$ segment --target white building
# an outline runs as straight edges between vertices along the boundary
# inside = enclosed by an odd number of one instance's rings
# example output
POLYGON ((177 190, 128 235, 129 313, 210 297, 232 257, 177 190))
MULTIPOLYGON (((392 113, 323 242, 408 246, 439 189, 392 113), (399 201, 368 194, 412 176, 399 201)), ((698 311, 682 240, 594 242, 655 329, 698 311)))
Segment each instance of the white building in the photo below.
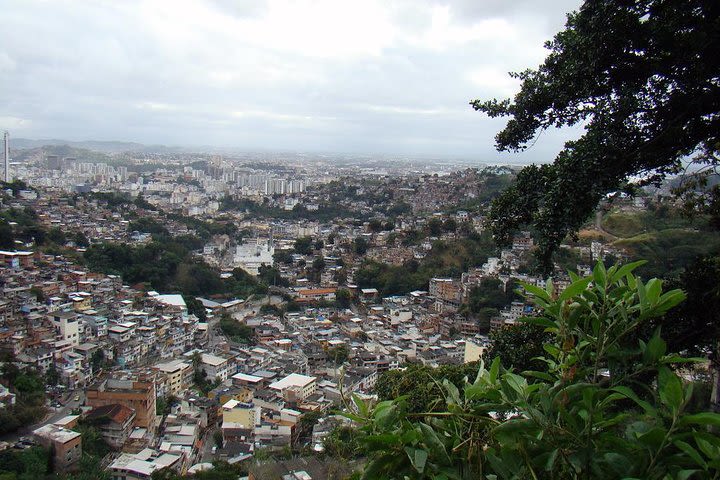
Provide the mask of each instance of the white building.
POLYGON ((272 240, 268 239, 259 239, 237 246, 234 258, 235 265, 253 275, 258 275, 259 269, 262 265, 270 266, 274 266, 274 245, 272 240))
POLYGON ((269 385, 269 388, 276 391, 285 398, 292 396, 299 400, 303 400, 315 393, 317 386, 316 377, 293 373, 276 382, 269 385))

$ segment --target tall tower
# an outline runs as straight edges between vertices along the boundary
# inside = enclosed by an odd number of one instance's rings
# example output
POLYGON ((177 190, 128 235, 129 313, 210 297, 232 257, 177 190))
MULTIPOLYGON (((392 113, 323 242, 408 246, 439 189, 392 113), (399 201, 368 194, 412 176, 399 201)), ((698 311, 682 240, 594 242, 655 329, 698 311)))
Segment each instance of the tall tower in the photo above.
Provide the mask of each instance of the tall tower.
POLYGON ((11 181, 10 176, 9 166, 10 162, 9 155, 9 132, 5 130, 4 135, 4 180, 7 184, 11 181))

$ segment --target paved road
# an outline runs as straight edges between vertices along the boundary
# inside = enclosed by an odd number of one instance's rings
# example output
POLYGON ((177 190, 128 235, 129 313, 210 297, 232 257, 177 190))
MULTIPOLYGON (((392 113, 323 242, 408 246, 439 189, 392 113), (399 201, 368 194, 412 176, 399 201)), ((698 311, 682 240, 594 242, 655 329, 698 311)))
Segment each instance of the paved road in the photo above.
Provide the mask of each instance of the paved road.
POLYGON ((3 435, 0 440, 5 442, 14 443, 18 441, 20 437, 29 435, 34 430, 40 427, 57 421, 67 416, 72 414, 72 411, 82 405, 85 400, 84 391, 78 390, 67 393, 65 398, 70 400, 65 402, 63 407, 57 409, 52 407, 48 407, 48 413, 43 420, 32 425, 23 427, 14 433, 3 435), (76 395, 80 400, 75 400, 76 395))

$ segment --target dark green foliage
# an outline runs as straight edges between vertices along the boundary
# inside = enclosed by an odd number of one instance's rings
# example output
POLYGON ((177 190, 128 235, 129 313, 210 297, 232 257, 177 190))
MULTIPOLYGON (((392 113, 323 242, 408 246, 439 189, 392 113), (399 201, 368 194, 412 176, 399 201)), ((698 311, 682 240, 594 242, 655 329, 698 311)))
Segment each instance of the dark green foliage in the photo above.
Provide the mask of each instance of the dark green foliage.
POLYGON ((368 260, 363 263, 355 276, 355 282, 362 288, 373 287, 378 289, 382 295, 406 294, 414 290, 427 290, 430 277, 458 277, 465 271, 474 266, 480 265, 486 261, 489 256, 495 254, 497 248, 490 237, 474 235, 470 237, 451 241, 436 241, 428 254, 420 263, 415 260, 411 260, 400 266, 395 266, 368 260))
POLYGON ((516 296, 513 285, 509 285, 506 292, 503 288, 503 282, 494 278, 484 278, 479 284, 471 289, 468 301, 468 308, 471 313, 479 313, 482 308, 488 307, 498 309, 502 308, 510 303, 516 296))
POLYGON ((369 222, 368 226, 371 232, 375 233, 379 232, 383 230, 383 225, 381 220, 379 219, 373 219, 369 222))
POLYGON ((142 246, 133 246, 125 244, 107 243, 92 245, 83 255, 90 269, 104 273, 121 275, 124 281, 130 283, 146 283, 153 289, 161 292, 178 291, 187 296, 202 296, 218 294, 247 295, 255 292, 258 283, 253 279, 243 278, 239 280, 237 275, 227 280, 220 278, 219 272, 202 261, 192 257, 186 245, 189 237, 181 237, 179 242, 165 237, 142 246))
MULTIPOLYGON (((97 427, 97 425, 86 421, 80 421, 74 431, 81 433, 81 438, 83 454, 86 454, 98 458, 102 458, 112 450, 110 446, 106 443, 97 427)), ((97 421, 102 422, 102 418, 97 421)))
POLYGON ((313 249, 313 242, 311 237, 301 237, 296 239, 294 245, 294 250, 298 253, 304 255, 308 255, 312 253, 313 249))
POLYGON ((717 20, 720 15, 720 3, 707 0, 644 0, 635 2, 594 1, 584 3, 578 12, 570 14, 565 29, 547 44, 551 52, 538 70, 529 70, 513 75, 522 81, 520 92, 511 100, 473 101, 471 105, 493 117, 510 116, 507 126, 495 137, 498 150, 524 150, 546 128, 583 124, 586 132, 577 140, 568 142, 552 164, 524 168, 513 185, 494 202, 490 215, 492 228, 500 241, 509 241, 514 230, 531 223, 538 241, 540 257, 545 268, 550 269, 550 256, 568 234, 578 230, 589 217, 605 194, 622 188, 628 178, 636 174, 676 172, 683 158, 702 148, 716 157, 719 143, 720 117, 716 114, 720 109, 720 63, 717 53, 720 49, 717 20))
POLYGON ((216 388, 221 382, 219 379, 211 380, 207 378, 207 372, 202 367, 202 354, 196 350, 192 356, 193 374, 193 381, 194 385, 203 395, 207 395, 212 390, 216 388))
POLYGON ((11 208, 0 211, 0 238, 11 250, 15 249, 15 240, 19 240, 23 242, 34 242, 38 245, 42 245, 46 242, 47 233, 46 229, 38 223, 38 217, 36 212, 30 207, 25 207, 21 209, 17 208, 11 208), (14 227, 7 225, 11 222, 17 223, 14 227))
POLYGON ((375 391, 380 401, 389 400, 404 396, 408 413, 433 412, 445 408, 444 393, 442 382, 446 380, 460 387, 464 384, 464 377, 473 378, 477 371, 477 363, 471 363, 460 365, 445 365, 435 368, 413 363, 406 364, 403 370, 388 370, 380 375, 375 386, 375 391))
POLYGON ((349 308, 351 304, 352 300, 352 295, 350 291, 346 289, 341 288, 336 291, 335 296, 336 294, 335 303, 338 308, 345 309, 349 308))
POLYGON ((193 296, 183 295, 183 298, 187 306, 188 313, 194 315, 202 322, 207 322, 207 315, 206 310, 202 302, 193 296))
POLYGON ((168 231, 166 227, 160 222, 152 218, 148 217, 141 217, 128 223, 128 231, 132 232, 136 231, 144 233, 148 233, 162 235, 168 235, 168 231))
POLYGON ((27 183, 20 179, 16 179, 11 182, 0 181, 0 190, 4 190, 8 189, 12 190, 12 195, 16 197, 20 190, 35 190, 30 187, 27 183))
POLYGON ((354 429, 347 426, 337 426, 324 438, 323 445, 325 449, 325 454, 333 458, 348 460, 360 457, 364 455, 364 450, 359 441, 359 433, 354 429))
POLYGON ((64 230, 58 227, 52 227, 48 232, 46 238, 50 241, 58 245, 62 246, 67 242, 67 238, 64 230))
POLYGON ((718 339, 720 339, 720 285, 718 281, 720 277, 720 256, 704 256, 699 258, 679 277, 669 282, 670 287, 681 288, 687 293, 688 300, 652 324, 650 328, 661 327, 663 334, 667 339, 669 349, 691 355, 704 355, 711 351, 715 360, 720 359, 720 351, 718 351, 718 339))
POLYGON ((542 352, 543 370, 518 373, 504 369, 498 358, 459 385, 442 380, 443 408, 424 414, 415 414, 408 408, 408 397, 403 396, 371 406, 355 397, 347 416, 363 425, 356 434, 369 458, 362 478, 412 479, 431 478, 465 479, 575 479, 610 480, 625 478, 650 479, 712 479, 720 475, 720 439, 715 430, 720 424, 720 413, 696 412, 692 384, 684 382, 671 368, 693 361, 670 352, 658 332, 638 340, 642 326, 668 312, 685 298, 680 290, 664 292, 657 278, 644 283, 632 273, 638 264, 605 268, 599 263, 589 278, 573 276, 571 285, 559 293, 551 284, 544 289, 531 285, 523 285, 541 313, 526 320, 551 335, 542 352))
POLYGON ((442 227, 443 231, 448 232, 455 232, 457 228, 457 222, 452 218, 448 218, 443 222, 442 227))
POLYGON ((259 313, 263 315, 272 315, 279 316, 283 315, 281 310, 278 306, 271 304, 264 304, 259 308, 259 313))
POLYGON ((276 250, 273 256, 275 263, 281 263, 289 265, 293 264, 292 256, 293 250, 276 250))
POLYGON ((3 219, 0 219, 0 249, 9 250, 15 250, 15 238, 12 227, 3 219))
POLYGON ((253 345, 255 342, 255 334, 252 328, 249 327, 245 324, 233 319, 230 315, 223 314, 219 324, 222 331, 229 339, 235 342, 240 343, 253 345))
POLYGON ((222 448, 224 439, 223 438, 223 434, 221 430, 216 430, 213 434, 213 440, 215 444, 218 448, 222 448))
POLYGON ((353 242, 353 250, 355 254, 362 256, 367 252, 368 246, 368 241, 361 237, 356 237, 353 242))
POLYGON ((347 346, 343 344, 335 347, 331 347, 327 349, 326 353, 327 359, 336 365, 341 365, 346 362, 349 358, 349 350, 347 346))
POLYGON ((504 327, 492 332, 490 336, 491 346, 485 353, 483 357, 487 363, 492 362, 495 358, 499 358, 502 364, 519 372, 530 370, 545 370, 546 366, 542 361, 535 359, 544 355, 543 345, 552 339, 552 335, 546 332, 542 328, 531 324, 521 323, 516 325, 504 327))
POLYGON ((231 288, 238 295, 242 297, 247 297, 255 293, 261 294, 267 292, 267 286, 263 284, 259 284, 257 280, 252 275, 240 268, 235 268, 232 273, 231 288))
POLYGON ((281 272, 275 267, 271 267, 266 265, 262 265, 258 271, 258 280, 264 284, 270 286, 285 287, 289 287, 289 282, 286 278, 282 277, 281 272))
POLYGON ((192 475, 181 475, 168 467, 152 473, 151 480, 235 480, 248 474, 247 467, 242 463, 230 464, 223 461, 215 461, 213 464, 214 468, 212 469, 196 473, 192 475))
POLYGON ((443 232, 443 222, 440 218, 434 217, 428 221, 427 228, 428 231, 431 236, 440 236, 443 232))
POLYGON ((34 447, 20 451, 9 449, 0 452, 0 479, 4 475, 8 476, 5 478, 16 480, 34 480, 43 479, 50 471, 50 456, 48 450, 40 447, 34 447))

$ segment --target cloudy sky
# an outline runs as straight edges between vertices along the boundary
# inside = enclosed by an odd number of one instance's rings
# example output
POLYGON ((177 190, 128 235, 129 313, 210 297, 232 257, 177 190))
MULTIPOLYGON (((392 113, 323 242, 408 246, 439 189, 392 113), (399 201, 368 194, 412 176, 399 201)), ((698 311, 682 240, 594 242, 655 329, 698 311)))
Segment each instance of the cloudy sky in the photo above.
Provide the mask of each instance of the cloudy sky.
MULTIPOLYGON (((140 0, 72 1, 0 0, 3 24, 0 33, 0 126, 16 137, 80 140, 118 140, 171 145, 209 145, 244 148, 439 155, 477 158, 480 162, 511 158, 493 151, 493 134, 504 125, 470 109, 469 99, 512 96, 518 85, 506 73, 536 66, 546 56, 542 44, 564 25, 565 13, 578 7, 579 0, 464 0, 447 2, 428 0, 354 0, 265 0, 144 1, 140 0)), ((525 161, 548 161, 572 132, 546 132, 531 150, 518 157, 525 161)))

